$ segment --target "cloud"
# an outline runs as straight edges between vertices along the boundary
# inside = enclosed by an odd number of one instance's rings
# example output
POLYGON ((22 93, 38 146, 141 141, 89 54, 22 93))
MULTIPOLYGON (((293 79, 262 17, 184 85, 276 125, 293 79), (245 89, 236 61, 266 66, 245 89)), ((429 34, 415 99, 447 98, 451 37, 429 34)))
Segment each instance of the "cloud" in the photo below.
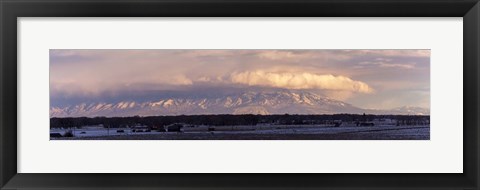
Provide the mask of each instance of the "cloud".
POLYGON ((257 56, 264 59, 276 60, 280 60, 287 59, 296 58, 296 59, 308 57, 306 54, 296 54, 290 51, 262 51, 258 53, 257 56))
POLYGON ((361 69, 363 65, 364 66, 377 66, 383 68, 393 68, 410 69, 414 69, 416 64, 417 63, 392 63, 392 59, 380 58, 378 58, 373 61, 364 61, 359 63, 361 69))
POLYGON ((191 85, 193 84, 192 80, 191 80, 185 76, 183 75, 178 75, 174 77, 173 78, 173 79, 171 84, 180 85, 191 85))
POLYGON ((246 52, 243 50, 179 50, 179 53, 183 56, 191 57, 195 58, 202 57, 219 57, 236 56, 240 56, 245 54, 246 52))
MULTIPOLYGON (((279 61, 298 62, 307 62, 312 61, 316 64, 329 64, 333 62, 337 62, 354 61, 360 59, 371 58, 375 58, 380 59, 376 61, 383 61, 388 62, 400 58, 421 59, 430 57, 430 50, 257 50, 255 56, 263 60, 277 61, 277 65, 279 61)), ((410 67, 408 66, 395 65, 401 67, 410 67)), ((383 65, 386 67, 394 67, 396 66, 391 66, 383 65)))
MULTIPOLYGON (((219 50, 170 50, 166 49, 156 50, 102 50, 98 49, 84 50, 50 50, 50 91, 53 103, 56 97, 67 99, 76 96, 97 98, 122 97, 127 94, 149 93, 153 91, 184 91, 189 89, 213 91, 218 88, 276 88, 306 90, 314 91, 335 99, 348 99, 352 101, 366 96, 374 102, 384 97, 397 96, 393 94, 385 95, 384 91, 402 90, 408 91, 413 88, 429 88, 430 50, 352 50, 290 49, 268 50, 231 49, 219 50)), ((411 104, 412 100, 405 100, 402 104, 411 104)), ((354 103, 362 105, 363 99, 354 103)))
POLYGON ((352 55, 370 55, 375 56, 394 57, 418 57, 416 58, 422 57, 426 58, 430 57, 430 50, 344 50, 344 51, 349 53, 352 55))
POLYGON ((75 76, 71 79, 65 78, 65 80, 50 81, 50 92, 52 96, 58 94, 64 96, 90 96, 95 97, 99 96, 116 94, 118 92, 126 91, 130 90, 135 91, 166 90, 171 89, 175 89, 192 86, 193 85, 193 81, 184 75, 176 74, 166 76, 158 76, 162 78, 155 78, 149 75, 134 77, 135 76, 127 77, 117 77, 116 80, 107 80, 108 77, 104 78, 93 77, 91 78, 84 78, 78 81, 75 76))
POLYGON ((231 74, 231 78, 230 79, 232 83, 241 84, 252 86, 262 86, 292 89, 311 89, 334 90, 347 91, 365 93, 371 93, 375 91, 366 83, 359 81, 355 81, 345 76, 323 75, 316 74, 305 72, 292 73, 286 72, 268 72, 260 70, 255 71, 248 71, 231 74))
POLYGON ((266 60, 272 60, 276 61, 287 60, 292 61, 306 60, 329 61, 338 61, 351 59, 352 57, 348 52, 344 52, 336 50, 261 50, 256 53, 256 57, 266 60))
POLYGON ((347 91, 335 90, 329 90, 325 91, 320 92, 327 97, 332 97, 337 100, 344 101, 346 101, 351 98, 355 96, 353 95, 357 95, 353 93, 355 93, 356 92, 347 91))

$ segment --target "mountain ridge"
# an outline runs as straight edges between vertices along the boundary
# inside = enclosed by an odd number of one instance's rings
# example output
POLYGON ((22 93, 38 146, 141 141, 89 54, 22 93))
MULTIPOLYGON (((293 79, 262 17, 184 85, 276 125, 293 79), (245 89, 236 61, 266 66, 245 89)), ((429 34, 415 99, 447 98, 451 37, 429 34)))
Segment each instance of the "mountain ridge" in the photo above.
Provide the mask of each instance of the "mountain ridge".
POLYGON ((161 98, 155 101, 135 102, 137 101, 122 101, 114 103, 97 102, 93 103, 84 103, 62 107, 54 107, 50 108, 50 117, 95 117, 99 116, 114 117, 121 117, 138 115, 143 116, 170 115, 189 115, 212 114, 260 114, 264 115, 271 114, 330 114, 343 113, 360 114, 364 113, 371 114, 387 114, 410 115, 429 115, 429 110, 424 108, 406 106, 388 110, 363 109, 344 102, 321 96, 311 92, 273 91, 262 92, 254 91, 247 91, 241 93, 233 94, 222 97, 217 97, 165 98, 161 98))

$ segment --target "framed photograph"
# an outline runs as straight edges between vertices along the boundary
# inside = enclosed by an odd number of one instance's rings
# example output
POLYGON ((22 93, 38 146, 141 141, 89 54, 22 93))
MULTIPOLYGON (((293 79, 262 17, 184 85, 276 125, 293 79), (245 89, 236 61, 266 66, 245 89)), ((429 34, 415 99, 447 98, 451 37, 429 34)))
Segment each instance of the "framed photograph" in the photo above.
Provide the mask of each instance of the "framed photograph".
POLYGON ((216 50, 209 49, 185 50, 158 49, 154 50, 122 49, 111 50, 93 49, 51 49, 50 54, 50 140, 268 140, 430 140, 430 134, 430 50, 321 50, 317 49, 301 50, 240 49, 216 50), (354 102, 355 106, 344 101, 354 102))
POLYGON ((138 1, 125 0, 113 1, 66 0, 11 1, 0 1, 1 28, 0 143, 0 188, 5 189, 44 189, 48 188, 85 189, 109 188, 141 189, 145 188, 174 189, 218 188, 223 189, 367 189, 479 189, 478 74, 480 34, 480 5, 477 0, 455 1, 436 0, 400 1, 383 0, 377 1, 234 1, 164 1, 160 0, 138 1))

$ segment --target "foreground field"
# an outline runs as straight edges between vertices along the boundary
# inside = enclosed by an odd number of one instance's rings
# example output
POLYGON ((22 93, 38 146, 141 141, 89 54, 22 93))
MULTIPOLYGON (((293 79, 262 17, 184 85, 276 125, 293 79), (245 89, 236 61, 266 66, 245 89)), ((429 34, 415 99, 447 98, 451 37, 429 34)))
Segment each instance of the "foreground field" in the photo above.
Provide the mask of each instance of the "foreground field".
POLYGON ((430 129, 429 125, 413 126, 378 126, 360 127, 354 126, 336 127, 332 127, 309 125, 304 126, 236 126, 224 127, 218 131, 205 131, 187 130, 183 133, 177 132, 154 132, 134 133, 126 132, 121 134, 117 134, 110 130, 106 132, 105 129, 87 131, 83 134, 76 134, 75 137, 67 138, 52 138, 52 140, 430 140, 430 129))

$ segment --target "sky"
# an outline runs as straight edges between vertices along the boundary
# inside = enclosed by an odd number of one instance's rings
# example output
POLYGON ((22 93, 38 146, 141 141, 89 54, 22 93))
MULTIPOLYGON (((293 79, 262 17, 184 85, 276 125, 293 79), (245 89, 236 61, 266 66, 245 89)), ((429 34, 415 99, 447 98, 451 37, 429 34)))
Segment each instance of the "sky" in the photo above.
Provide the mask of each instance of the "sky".
POLYGON ((165 50, 101 50, 97 49, 83 50, 53 49, 50 53, 50 92, 51 106, 72 105, 88 101, 99 102, 111 102, 129 100, 141 101, 152 100, 164 96, 175 96, 221 94, 236 91, 255 89, 260 90, 285 89, 295 91, 308 91, 349 103, 360 108, 379 109, 389 109, 404 106, 430 107, 430 50, 165 50))

